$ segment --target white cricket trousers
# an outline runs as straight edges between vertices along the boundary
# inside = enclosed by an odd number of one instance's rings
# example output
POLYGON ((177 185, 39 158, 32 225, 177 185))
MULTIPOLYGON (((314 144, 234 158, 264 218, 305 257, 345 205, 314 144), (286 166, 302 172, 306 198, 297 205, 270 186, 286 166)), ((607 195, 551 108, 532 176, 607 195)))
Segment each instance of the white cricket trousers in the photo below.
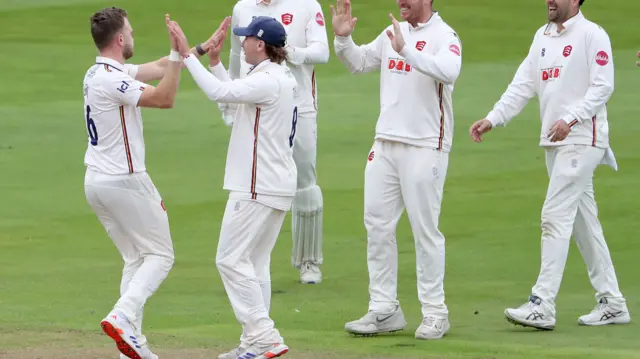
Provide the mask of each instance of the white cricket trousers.
POLYGON ((146 339, 141 333, 144 304, 166 278, 174 262, 174 251, 170 233, 168 217, 159 193, 146 172, 122 175, 106 175, 87 168, 85 176, 85 193, 88 202, 122 256, 124 263, 120 291, 121 295, 114 308, 123 312, 135 327, 139 345, 146 345, 146 339))
POLYGON ((283 340, 269 315, 271 296, 270 261, 271 253, 277 240, 286 212, 272 208, 253 200, 237 199, 229 198, 225 209, 217 251, 216 262, 223 283, 236 317, 244 329, 241 338, 241 346, 260 345, 268 345, 282 342, 283 340))
POLYGON ((584 259, 592 286, 596 291, 596 301, 606 296, 611 303, 625 302, 620 292, 614 268, 598 217, 598 211, 593 189, 593 175, 596 168, 601 162, 605 154, 605 149, 584 145, 564 145, 546 149, 546 163, 550 182, 542 210, 541 226, 542 236, 541 268, 537 282, 532 290, 532 294, 541 298, 553 308, 561 283, 568 253, 572 234, 584 259))
POLYGON ((443 317, 448 316, 443 283, 445 271, 445 238, 438 228, 444 186, 448 165, 448 153, 429 148, 418 147, 396 142, 376 140, 370 153, 365 171, 365 213, 364 220, 368 235, 368 264, 370 280, 369 292, 370 296, 369 310, 381 313, 389 313, 398 305, 397 292, 398 256, 396 238, 396 226, 405 208, 411 225, 415 241, 418 297, 421 303, 423 316, 432 315, 443 317))

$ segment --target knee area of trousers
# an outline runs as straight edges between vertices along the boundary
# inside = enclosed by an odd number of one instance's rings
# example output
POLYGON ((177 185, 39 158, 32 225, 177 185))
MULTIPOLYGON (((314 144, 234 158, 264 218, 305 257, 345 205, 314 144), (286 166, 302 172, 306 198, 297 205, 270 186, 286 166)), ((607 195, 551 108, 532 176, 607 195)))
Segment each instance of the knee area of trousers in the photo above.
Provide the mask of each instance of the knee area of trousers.
POLYGON ((323 205, 323 196, 320 187, 316 185, 311 186, 297 191, 293 201, 293 206, 296 211, 303 212, 314 212, 322 209, 323 205))
POLYGON ((216 266, 219 272, 222 273, 228 273, 234 269, 235 263, 236 262, 232 261, 230 257, 225 257, 220 256, 216 257, 216 266))

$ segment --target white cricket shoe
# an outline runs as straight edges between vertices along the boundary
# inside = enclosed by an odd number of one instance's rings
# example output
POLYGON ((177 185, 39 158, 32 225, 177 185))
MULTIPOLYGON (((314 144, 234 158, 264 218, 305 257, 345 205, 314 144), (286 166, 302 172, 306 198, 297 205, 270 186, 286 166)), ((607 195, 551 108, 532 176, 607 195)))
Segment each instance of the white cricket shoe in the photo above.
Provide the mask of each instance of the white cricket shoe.
POLYGON ((626 305, 616 306, 613 304, 609 304, 607 298, 602 298, 593 310, 589 314, 581 316, 578 321, 580 325, 591 326, 598 326, 612 324, 626 324, 631 322, 631 318, 626 305))
POLYGON ((555 315, 539 297, 531 295, 528 302, 518 308, 510 308, 505 310, 505 316, 508 321, 514 324, 526 327, 531 327, 543 330, 554 330, 556 321, 555 315))
POLYGON ((245 349, 240 346, 228 352, 221 354, 216 358, 220 359, 236 359, 243 353, 245 349))
POLYGON ((432 315, 427 315, 429 316, 424 317, 422 323, 418 328, 415 333, 415 338, 425 340, 440 339, 448 332, 450 328, 450 324, 448 318, 437 317, 432 315))
POLYGON ((103 332, 115 341, 118 349, 125 357, 132 359, 152 359, 151 353, 146 346, 144 348, 138 344, 133 326, 122 312, 118 310, 113 310, 102 320, 101 325, 103 332))
POLYGON ((385 313, 377 313, 370 311, 361 318, 357 320, 349 322, 345 324, 345 330, 351 334, 364 335, 374 335, 382 333, 396 332, 404 329, 407 324, 400 306, 397 306, 393 312, 385 313))
POLYGON ((306 284, 319 284, 322 280, 322 275, 318 265, 308 262, 302 264, 300 271, 300 277, 301 283, 306 284))
POLYGON ((244 348, 240 346, 229 352, 219 355, 217 359, 270 359, 279 357, 287 353, 289 349, 286 345, 278 343, 276 344, 264 346, 254 345, 244 348))

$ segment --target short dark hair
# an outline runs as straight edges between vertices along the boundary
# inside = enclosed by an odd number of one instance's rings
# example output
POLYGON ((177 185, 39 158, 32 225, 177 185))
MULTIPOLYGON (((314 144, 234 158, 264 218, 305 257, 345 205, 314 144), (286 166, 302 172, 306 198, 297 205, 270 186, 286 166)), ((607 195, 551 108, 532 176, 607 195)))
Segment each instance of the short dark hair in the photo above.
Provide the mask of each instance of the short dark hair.
POLYGON ((579 6, 583 6, 581 5, 583 4, 585 0, 580 0, 579 5, 579 6))
POLYGON ((287 50, 283 47, 278 47, 271 45, 265 43, 265 48, 266 54, 271 61, 280 64, 285 60, 286 60, 287 54, 287 50))
POLYGON ((112 40, 115 34, 123 29, 127 15, 126 11, 120 8, 112 7, 110 8, 106 8, 92 15, 90 19, 91 33, 95 44, 100 51, 107 46, 112 40))

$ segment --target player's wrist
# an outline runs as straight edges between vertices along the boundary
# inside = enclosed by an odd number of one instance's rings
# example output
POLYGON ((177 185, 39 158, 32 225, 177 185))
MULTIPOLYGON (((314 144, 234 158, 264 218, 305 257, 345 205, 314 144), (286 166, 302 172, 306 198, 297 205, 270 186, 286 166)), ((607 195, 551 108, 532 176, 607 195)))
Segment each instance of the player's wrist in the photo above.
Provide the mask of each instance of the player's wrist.
POLYGON ((201 43, 199 43, 195 45, 195 48, 197 55, 202 56, 206 54, 207 52, 205 48, 204 49, 201 43))
POLYGON ((181 61, 181 57, 179 52, 173 49, 172 48, 168 57, 169 61, 175 62, 179 62, 181 61))

